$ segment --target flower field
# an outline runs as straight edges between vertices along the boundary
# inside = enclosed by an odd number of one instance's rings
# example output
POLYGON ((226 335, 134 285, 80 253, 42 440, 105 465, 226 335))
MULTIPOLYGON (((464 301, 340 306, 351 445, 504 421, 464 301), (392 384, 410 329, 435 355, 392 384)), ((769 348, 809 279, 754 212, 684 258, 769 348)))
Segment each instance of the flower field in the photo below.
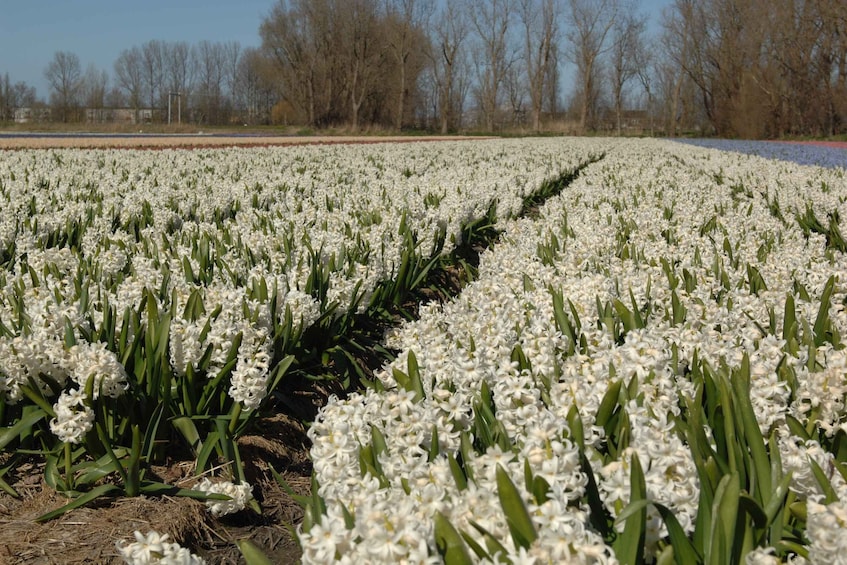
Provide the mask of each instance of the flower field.
MULTIPOLYGON (((845 168, 809 166, 663 141, 552 138, 418 144, 156 151, 54 150, 6 152, 0 164, 0 442, 0 487, 12 496, 21 465, 41 460, 46 484, 70 497, 67 505, 40 517, 43 522, 103 497, 168 495, 201 499, 215 517, 261 507, 251 496, 238 440, 275 410, 298 411, 292 383, 340 382, 345 393, 330 398, 309 427, 314 484, 297 531, 304 562, 719 563, 836 562, 844 557, 847 520, 847 358, 841 336, 847 331, 847 251, 841 220, 847 213, 845 168), (493 243, 465 273, 466 285, 456 297, 422 304, 414 317, 405 305, 432 282, 433 271, 465 261, 456 250, 484 235, 493 243), (196 480, 187 485, 167 484, 148 471, 177 455, 190 457, 196 480), (369 355, 384 360, 373 375, 360 362, 369 355)), ((154 532, 119 541, 116 553, 135 563, 165 551, 187 562, 196 558, 154 532)), ((248 562, 260 562, 261 555, 245 545, 248 562)))
POLYGON ((837 562, 845 532, 844 395, 847 390, 847 360, 840 337, 846 329, 844 278, 847 272, 839 221, 846 211, 844 170, 813 169, 756 158, 658 143, 621 142, 541 210, 540 217, 509 222, 499 244, 481 258, 480 277, 453 302, 426 310, 419 319, 391 335, 388 343, 404 352, 381 376, 378 389, 329 403, 310 432, 319 495, 302 537, 306 561, 427 561, 434 553, 454 562, 637 562, 641 560, 724 563, 808 557, 813 563, 837 562))

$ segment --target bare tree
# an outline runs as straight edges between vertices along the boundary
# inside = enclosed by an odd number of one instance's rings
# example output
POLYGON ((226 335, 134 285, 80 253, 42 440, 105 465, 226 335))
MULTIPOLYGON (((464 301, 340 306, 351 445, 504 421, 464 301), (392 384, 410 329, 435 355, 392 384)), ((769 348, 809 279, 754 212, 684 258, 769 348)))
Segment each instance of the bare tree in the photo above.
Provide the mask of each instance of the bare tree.
POLYGON ((357 130, 364 122, 400 127, 415 111, 421 102, 419 79, 427 65, 425 25, 433 0, 278 0, 271 13, 261 24, 262 48, 275 63, 279 92, 283 98, 275 109, 276 116, 319 127, 343 123, 357 130))
POLYGON ((615 124, 618 137, 622 134, 622 118, 624 89, 629 81, 638 76, 640 64, 645 63, 637 59, 642 41, 642 37, 646 24, 646 19, 635 12, 634 7, 628 7, 623 10, 621 15, 613 24, 611 31, 611 46, 609 52, 609 75, 615 114, 615 124))
POLYGON ((558 43, 554 43, 550 55, 550 63, 547 69, 547 76, 544 82, 544 88, 543 97, 547 108, 551 115, 557 114, 561 105, 559 84, 560 80, 560 51, 558 43))
POLYGON ((526 79, 523 73, 524 69, 517 65, 511 65, 508 69, 504 81, 504 89, 507 96, 511 118, 511 126, 523 128, 526 124, 525 93, 526 95, 526 79))
POLYGON ((186 42, 170 42, 163 45, 163 78, 168 97, 176 96, 179 109, 187 113, 191 93, 193 68, 191 54, 191 49, 186 42))
POLYGON ((768 92, 777 91, 780 104, 777 114, 781 122, 780 132, 832 135, 847 121, 846 95, 847 71, 847 7, 844 3, 826 0, 808 0, 804 2, 789 2, 785 0, 775 0, 771 9, 772 18, 769 22, 769 52, 778 71, 771 76, 768 92))
POLYGON ((657 47, 656 43, 643 37, 636 45, 633 55, 633 67, 636 75, 647 97, 647 102, 646 109, 648 118, 650 135, 654 136, 654 119, 655 111, 654 107, 655 93, 655 80, 657 57, 655 54, 657 47))
POLYGON ((245 120, 250 123, 269 123, 271 108, 276 99, 277 88, 275 84, 276 72, 272 61, 263 51, 253 48, 247 48, 240 59, 238 67, 236 97, 245 111, 245 120))
POLYGON ((666 50, 698 89, 703 109, 714 132, 720 135, 737 135, 740 129, 748 129, 752 124, 757 130, 765 122, 762 102, 765 98, 756 83, 761 76, 766 16, 773 5, 763 0, 740 2, 736 0, 676 0, 664 20, 666 50), (758 114, 752 122, 746 114, 752 110, 758 114))
POLYGON ((446 0, 431 29, 432 37, 429 51, 437 92, 436 96, 440 130, 443 135, 456 126, 457 114, 461 113, 463 98, 458 84, 464 63, 464 49, 469 32, 466 12, 459 0, 446 0))
POLYGON ((152 40, 145 43, 141 48, 143 77, 148 107, 152 110, 161 107, 162 97, 162 93, 164 82, 165 52, 163 42, 156 40, 152 40))
POLYGON ((541 126, 541 116, 545 94, 548 86, 555 88, 555 84, 547 84, 552 75, 550 67, 556 62, 554 56, 556 40, 559 29, 559 19, 560 13, 559 0, 520 0, 518 12, 524 30, 524 59, 528 84, 532 117, 532 130, 539 133, 541 126))
POLYGON ((335 0, 280 0, 273 8, 268 18, 264 20, 260 28, 263 49, 271 55, 280 73, 282 95, 288 104, 304 113, 309 126, 325 125, 334 118, 335 111, 335 101, 338 96, 340 82, 335 73, 335 58, 337 54, 334 47, 337 38, 334 30, 333 17, 335 0))
POLYGON ((127 106, 127 98, 122 89, 115 85, 107 90, 104 99, 104 107, 109 108, 123 108, 127 106))
POLYGON ((11 82, 8 73, 4 73, 2 80, 0 80, 0 122, 11 119, 12 113, 11 109, 12 107, 10 99, 11 97, 11 82))
POLYGON ((382 46, 379 41, 377 21, 377 7, 374 0, 347 0, 341 9, 339 15, 344 24, 338 34, 342 51, 346 56, 344 60, 344 89, 349 98, 350 110, 349 123, 353 131, 358 131, 361 108, 378 75, 379 64, 382 58, 382 46))
POLYGON ((193 95, 195 99, 194 108, 199 111, 198 121, 209 123, 217 123, 221 121, 224 78, 225 52, 223 44, 206 41, 202 41, 192 48, 192 56, 194 71, 197 83, 193 95))
MULTIPOLYGON (((667 135, 674 137, 681 118, 680 109, 680 103, 683 84, 686 79, 696 82, 692 77, 700 74, 695 72, 699 64, 692 53, 695 49, 686 27, 685 21, 676 6, 663 11, 662 25, 664 30, 661 37, 661 43, 664 56, 656 63, 657 75, 657 80, 663 102, 664 128, 667 135)), ((706 105, 704 96, 704 110, 706 105)), ((685 8, 691 8, 690 4, 685 8)))
POLYGON ((421 40, 426 37, 421 30, 431 15, 434 8, 433 0, 385 0, 385 8, 387 24, 387 45, 396 67, 397 95, 397 103, 394 127, 398 130, 402 129, 406 111, 406 102, 409 92, 408 82, 410 58, 415 52, 422 53, 426 50, 426 46, 421 40))
POLYGON ((830 20, 835 31, 837 39, 834 49, 835 59, 834 64, 838 70, 836 75, 833 96, 836 102, 836 111, 842 130, 847 128, 847 5, 840 3, 833 6, 834 16, 830 20))
POLYGON ((140 48, 136 46, 130 49, 124 50, 115 61, 114 68, 117 85, 124 93, 129 104, 135 111, 135 118, 138 122, 138 113, 141 106, 142 93, 144 86, 142 53, 140 48))
POLYGON ((239 63, 242 51, 239 42, 227 42, 222 45, 223 55, 223 67, 224 83, 226 87, 226 97, 229 102, 234 104, 235 92, 237 89, 236 83, 238 76, 239 63))
POLYGON ((4 73, 2 80, 0 80, 0 121, 11 120, 15 120, 15 109, 34 106, 37 100, 35 87, 29 86, 26 82, 22 81, 12 83, 8 73, 4 73))
POLYGON ((83 105, 88 108, 103 108, 104 106, 108 80, 108 73, 104 70, 99 70, 92 64, 90 63, 80 81, 80 98, 83 105))
POLYGON ((45 69, 44 74, 51 88, 51 99, 53 107, 59 109, 62 121, 67 122, 72 117, 72 113, 77 107, 79 103, 79 90, 82 71, 80 61, 76 54, 64 51, 60 51, 55 53, 53 58, 45 69))
POLYGON ((494 131, 494 118, 499 106, 501 90, 509 68, 513 61, 512 53, 509 45, 508 36, 513 13, 513 4, 511 0, 470 0, 469 10, 470 21, 478 42, 477 53, 475 59, 477 71, 477 99, 488 131, 494 131))
POLYGON ((599 93, 599 64, 601 56, 609 49, 608 36, 619 14, 619 0, 569 0, 567 15, 569 30, 566 35, 569 47, 568 55, 577 68, 578 82, 577 86, 580 106, 580 130, 585 131, 593 129, 599 93))

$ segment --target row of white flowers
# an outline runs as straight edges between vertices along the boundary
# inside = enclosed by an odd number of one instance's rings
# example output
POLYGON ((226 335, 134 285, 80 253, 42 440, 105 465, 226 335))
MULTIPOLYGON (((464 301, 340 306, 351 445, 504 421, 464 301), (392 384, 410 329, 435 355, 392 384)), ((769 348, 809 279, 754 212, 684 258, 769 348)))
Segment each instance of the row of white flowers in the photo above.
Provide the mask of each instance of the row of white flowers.
MULTIPOLYGON (((142 152, 111 150, 6 151, 0 159, 0 387, 0 450, 41 450, 47 461, 46 482, 67 493, 104 492, 111 487, 132 494, 160 491, 164 486, 141 475, 171 440, 181 435, 196 452, 200 474, 216 456, 232 458, 232 476, 197 483, 193 488, 210 496, 209 511, 220 516, 254 504, 239 461, 234 437, 248 425, 280 369, 295 355, 299 332, 329 312, 340 317, 350 305, 363 309, 381 281, 395 279, 409 250, 427 257, 443 237, 445 253, 461 242, 463 225, 485 217, 495 204, 498 219, 510 218, 542 183, 578 166, 603 150, 604 143, 578 144, 554 139, 538 142, 516 140, 452 143, 142 152), (290 312, 293 327, 287 349, 280 353, 280 328, 286 326, 290 312), (100 484, 100 478, 111 473, 118 485, 100 484)), ((120 547, 127 559, 177 554, 177 547, 155 534, 138 534, 137 543, 120 547)), ((15 465, 19 458, 3 457, 4 465, 15 465)), ((182 551, 178 559, 194 558, 182 551)))
MULTIPOLYGON (((843 169, 829 170, 662 142, 611 141, 605 159, 585 169, 573 184, 543 207, 538 218, 507 222, 501 243, 481 256, 480 278, 448 304, 423 308, 421 318, 390 335, 388 343, 404 353, 378 376, 385 389, 332 400, 309 431, 314 469, 327 512, 301 533, 305 562, 439 562, 434 515, 441 516, 486 548, 484 531, 502 542, 505 553, 493 557, 515 563, 616 562, 616 555, 590 525, 591 510, 583 498, 588 482, 571 426, 574 406, 580 414, 588 458, 604 505, 614 518, 629 502, 632 455, 639 457, 649 498, 672 510, 686 534, 693 531, 701 484, 691 451, 676 431, 676 422, 696 389, 687 370, 702 362, 731 371, 749 359, 752 403, 759 428, 766 439, 773 433, 794 496, 809 503, 808 554, 813 563, 842 562, 846 523, 844 502, 824 503, 825 495, 809 461, 832 470, 833 454, 791 432, 790 417, 828 437, 846 430, 847 354, 834 337, 811 343, 783 330, 786 300, 795 305, 797 324, 810 334, 822 305, 835 335, 847 333, 847 256, 835 247, 835 235, 801 229, 799 219, 810 210, 822 221, 847 217, 847 181, 843 169), (603 428, 593 420, 614 380, 633 390, 624 408, 632 431, 628 449, 608 458, 603 428), (528 549, 515 543, 498 497, 497 468, 503 467, 520 491, 539 536, 528 549), (461 441, 474 433, 481 390, 490 389, 496 417, 507 433, 511 447, 490 446, 483 452, 465 449, 461 441), (574 306, 568 317, 577 330, 575 344, 558 325, 552 293, 559 293, 574 306), (623 331, 609 309, 616 300, 645 319, 642 327, 623 331), (525 488, 526 466, 550 485, 542 503, 525 488), (423 394, 401 381, 413 353, 423 394), (469 483, 461 486, 451 465, 460 457, 469 483), (378 465, 365 466, 362 453, 366 446, 378 465), (529 363, 514 361, 518 345, 529 363)), ((657 511, 649 507, 646 556, 651 561, 666 530, 657 511)), ((839 473, 829 472, 832 488, 844 501, 847 485, 839 473)), ((772 548, 760 547, 749 558, 775 562, 772 548)))
MULTIPOLYGON (((548 179, 586 160, 595 146, 573 146, 561 141, 528 144, 517 140, 476 143, 415 144, 145 152, 61 150, 7 152, 0 165, 0 309, 0 393, 8 403, 22 400, 20 385, 44 373, 63 387, 70 376, 82 387, 90 375, 97 374, 95 388, 113 396, 125 388, 125 377, 113 353, 98 346, 79 345, 79 351, 67 349, 64 338, 67 325, 75 329, 75 341, 83 340, 78 328, 100 323, 104 310, 114 306, 119 329, 127 309, 137 309, 146 290, 179 315, 171 321, 170 342, 172 368, 179 376, 197 364, 210 344, 214 349, 207 373, 210 379, 221 369, 235 335, 243 334, 230 394, 247 408, 256 408, 264 393, 268 369, 271 321, 290 308, 295 321, 307 327, 323 312, 314 293, 304 293, 314 255, 332 268, 325 304, 350 305, 355 291, 368 296, 380 280, 395 276, 404 246, 401 224, 416 232, 422 254, 429 252, 440 229, 447 233, 448 249, 460 239, 462 222, 481 217, 495 200, 500 218, 518 211, 523 197, 548 179), (278 290, 277 312, 268 311, 269 299, 251 291, 259 285, 278 290), (199 295, 200 309, 192 301, 192 294, 199 295)), ((83 410, 61 409, 69 429, 56 431, 66 440, 86 429, 83 410)))

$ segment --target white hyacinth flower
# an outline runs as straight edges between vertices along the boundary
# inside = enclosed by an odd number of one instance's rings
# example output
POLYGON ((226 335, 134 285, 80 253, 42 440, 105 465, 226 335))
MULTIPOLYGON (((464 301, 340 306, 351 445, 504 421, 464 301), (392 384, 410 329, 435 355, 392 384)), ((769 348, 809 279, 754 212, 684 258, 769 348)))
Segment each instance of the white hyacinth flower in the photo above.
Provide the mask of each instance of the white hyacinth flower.
POLYGON ((135 541, 130 543, 120 539, 116 544, 117 550, 126 563, 130 565, 199 565, 206 564, 205 560, 176 543, 168 541, 169 535, 153 531, 143 534, 139 531, 134 532, 135 541))
POLYGON ((62 392, 57 403, 53 405, 56 417, 50 421, 50 429, 61 441, 76 444, 81 442, 86 433, 93 428, 94 414, 90 407, 85 402, 85 396, 80 390, 72 389, 62 392))
POLYGON ((106 349, 106 343, 83 343, 72 346, 70 352, 72 371, 71 377, 81 388, 85 387, 89 379, 93 377, 93 400, 98 399, 101 393, 112 398, 117 398, 127 389, 127 375, 125 369, 114 353, 106 349))
POLYGON ((209 494, 222 494, 230 497, 230 500, 207 500, 206 505, 209 510, 214 516, 218 517, 237 512, 245 508, 248 502, 253 499, 252 492, 252 486, 246 483, 234 484, 228 481, 212 482, 207 478, 204 477, 199 484, 194 487, 197 490, 209 494))

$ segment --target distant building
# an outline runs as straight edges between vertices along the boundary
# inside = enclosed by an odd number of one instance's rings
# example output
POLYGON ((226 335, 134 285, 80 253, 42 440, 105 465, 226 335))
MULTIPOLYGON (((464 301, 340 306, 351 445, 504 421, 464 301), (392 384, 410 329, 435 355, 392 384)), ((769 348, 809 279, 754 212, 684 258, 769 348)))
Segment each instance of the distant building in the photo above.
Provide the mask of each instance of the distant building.
MULTIPOLYGON (((134 109, 130 108, 83 108, 81 114, 84 123, 95 124, 135 124, 152 123, 154 110, 149 108, 134 109)), ((12 109, 13 121, 20 124, 36 122, 46 122, 52 119, 51 107, 21 107, 12 109)))
POLYGON ((152 123, 153 110, 148 108, 142 108, 137 110, 130 108, 86 108, 84 111, 85 119, 85 123, 99 123, 97 124, 110 123, 127 124, 148 123, 152 123))
POLYGON ((48 107, 21 107, 14 109, 13 116, 15 123, 25 123, 45 121, 49 121, 51 116, 51 109, 48 107))
POLYGON ((647 111, 643 110, 623 110, 621 114, 621 122, 622 129, 627 130, 642 131, 648 128, 649 122, 649 115, 647 111))

